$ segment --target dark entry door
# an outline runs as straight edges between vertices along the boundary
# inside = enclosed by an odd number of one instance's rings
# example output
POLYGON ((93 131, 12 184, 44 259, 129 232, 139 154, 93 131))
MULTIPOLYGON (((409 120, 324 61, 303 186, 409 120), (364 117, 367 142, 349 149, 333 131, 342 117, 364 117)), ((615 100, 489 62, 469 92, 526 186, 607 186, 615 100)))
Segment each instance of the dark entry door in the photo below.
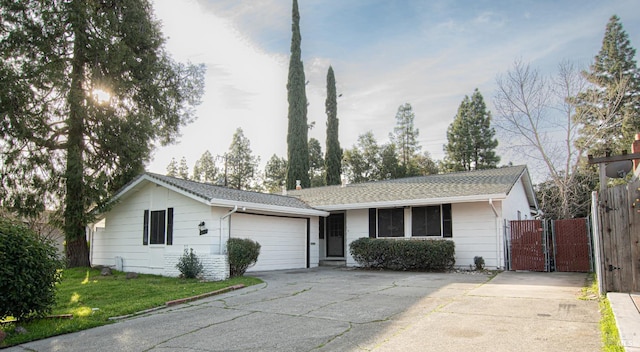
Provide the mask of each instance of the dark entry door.
POLYGON ((344 214, 340 213, 341 214, 332 214, 328 217, 326 222, 327 226, 326 232, 327 244, 327 257, 344 257, 344 214))

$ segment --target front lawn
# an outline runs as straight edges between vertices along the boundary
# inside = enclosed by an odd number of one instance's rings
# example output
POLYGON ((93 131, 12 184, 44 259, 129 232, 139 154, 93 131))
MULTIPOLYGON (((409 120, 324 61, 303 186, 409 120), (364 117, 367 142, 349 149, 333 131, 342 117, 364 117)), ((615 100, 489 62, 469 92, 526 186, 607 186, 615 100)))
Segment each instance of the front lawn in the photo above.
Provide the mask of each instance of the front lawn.
POLYGON ((260 279, 249 277, 240 277, 218 282, 200 282, 195 279, 182 279, 140 274, 136 279, 126 279, 125 273, 114 271, 112 276, 101 276, 99 270, 83 268, 64 269, 56 296, 56 302, 51 315, 73 314, 73 319, 43 319, 25 323, 7 323, 0 325, 0 329, 7 333, 7 338, 1 343, 0 347, 8 346, 112 323, 108 318, 121 316, 164 305, 167 301, 185 298, 221 289, 232 285, 243 284, 247 286, 262 283, 260 279), (23 326, 28 332, 20 334, 14 331, 17 326, 23 326))

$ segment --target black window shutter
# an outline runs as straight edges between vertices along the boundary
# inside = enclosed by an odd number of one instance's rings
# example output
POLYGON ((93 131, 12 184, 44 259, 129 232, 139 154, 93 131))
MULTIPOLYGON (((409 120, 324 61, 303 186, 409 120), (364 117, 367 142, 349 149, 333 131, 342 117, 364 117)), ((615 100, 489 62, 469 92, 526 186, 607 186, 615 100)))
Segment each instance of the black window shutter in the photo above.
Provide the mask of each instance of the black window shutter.
POLYGON ((143 245, 148 245, 149 241, 149 210, 144 210, 143 231, 143 245))
POLYGON ((370 208, 369 211, 369 237, 372 238, 376 238, 376 228, 377 230, 376 223, 376 209, 374 208, 370 208))
POLYGON ((327 219, 323 217, 319 217, 319 239, 324 239, 325 237, 325 219, 327 219))
POLYGON ((167 235, 166 244, 168 245, 172 245, 173 243, 173 208, 168 208, 167 211, 167 235))

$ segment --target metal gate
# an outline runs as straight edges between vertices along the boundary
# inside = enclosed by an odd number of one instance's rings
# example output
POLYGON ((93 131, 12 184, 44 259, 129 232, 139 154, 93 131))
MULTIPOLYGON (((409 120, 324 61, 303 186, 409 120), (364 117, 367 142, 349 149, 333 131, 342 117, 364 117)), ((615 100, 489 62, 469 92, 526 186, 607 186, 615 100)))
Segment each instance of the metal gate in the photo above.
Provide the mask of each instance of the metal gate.
POLYGON ((541 271, 549 271, 548 263, 547 238, 543 220, 518 220, 510 222, 510 249, 509 253, 510 261, 510 270, 541 271))
POLYGON ((547 221, 543 220, 516 220, 505 223, 505 246, 507 261, 506 266, 508 270, 537 271, 588 272, 592 270, 592 252, 590 230, 587 219, 583 218, 547 221))
POLYGON ((588 221, 586 218, 578 218, 574 219, 556 220, 552 221, 552 227, 553 247, 551 251, 553 254, 553 265, 555 271, 568 272, 587 272, 592 271, 592 252, 590 232, 588 221))

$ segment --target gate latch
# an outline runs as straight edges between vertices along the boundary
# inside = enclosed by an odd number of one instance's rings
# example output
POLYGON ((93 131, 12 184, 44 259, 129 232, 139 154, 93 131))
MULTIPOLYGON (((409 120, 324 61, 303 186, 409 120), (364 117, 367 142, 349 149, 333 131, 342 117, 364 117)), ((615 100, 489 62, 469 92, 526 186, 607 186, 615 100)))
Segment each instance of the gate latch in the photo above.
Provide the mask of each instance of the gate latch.
POLYGON ((616 267, 610 264, 608 266, 608 271, 612 272, 613 270, 617 270, 621 269, 620 267, 616 267))

